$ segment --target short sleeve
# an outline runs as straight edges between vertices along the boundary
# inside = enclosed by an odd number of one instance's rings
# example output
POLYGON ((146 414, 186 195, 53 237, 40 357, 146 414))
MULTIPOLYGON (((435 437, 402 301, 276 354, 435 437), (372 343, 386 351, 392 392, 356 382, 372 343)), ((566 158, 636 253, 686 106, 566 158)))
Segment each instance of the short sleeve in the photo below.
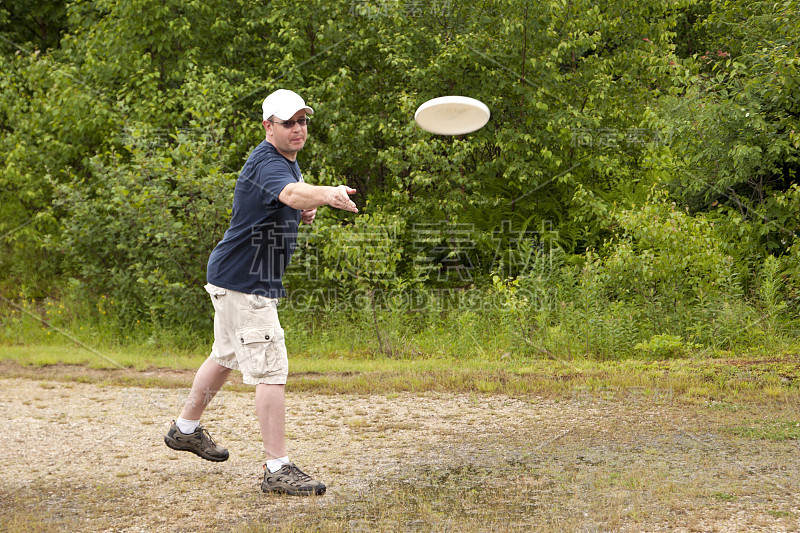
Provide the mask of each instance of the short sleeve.
POLYGON ((265 206, 273 205, 279 201, 279 196, 286 185, 297 182, 287 162, 276 159, 267 161, 258 168, 257 175, 257 181, 260 185, 260 195, 261 203, 265 206))

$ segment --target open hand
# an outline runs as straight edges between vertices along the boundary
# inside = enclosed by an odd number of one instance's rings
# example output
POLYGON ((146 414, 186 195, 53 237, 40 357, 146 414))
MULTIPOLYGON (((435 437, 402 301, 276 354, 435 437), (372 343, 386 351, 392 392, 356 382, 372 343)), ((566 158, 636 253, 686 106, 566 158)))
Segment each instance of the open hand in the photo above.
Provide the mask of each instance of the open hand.
POLYGON ((356 189, 354 189, 345 185, 340 185, 340 186, 332 188, 331 194, 328 203, 332 207, 356 213, 359 212, 355 204, 350 198, 349 196, 356 193, 356 189))

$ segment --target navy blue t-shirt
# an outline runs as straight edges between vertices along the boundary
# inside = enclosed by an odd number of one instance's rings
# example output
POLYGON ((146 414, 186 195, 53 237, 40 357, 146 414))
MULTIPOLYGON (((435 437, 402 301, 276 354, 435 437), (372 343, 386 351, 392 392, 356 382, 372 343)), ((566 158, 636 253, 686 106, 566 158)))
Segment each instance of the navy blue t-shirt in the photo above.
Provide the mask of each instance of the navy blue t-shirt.
POLYGON ((285 292, 281 279, 294 251, 301 212, 280 202, 278 198, 285 185, 303 181, 298 162, 286 159, 266 140, 260 143, 249 156, 240 173, 235 187, 231 223, 223 238, 211 253, 207 268, 207 281, 213 285, 249 294, 254 294, 274 298, 285 297, 285 292))

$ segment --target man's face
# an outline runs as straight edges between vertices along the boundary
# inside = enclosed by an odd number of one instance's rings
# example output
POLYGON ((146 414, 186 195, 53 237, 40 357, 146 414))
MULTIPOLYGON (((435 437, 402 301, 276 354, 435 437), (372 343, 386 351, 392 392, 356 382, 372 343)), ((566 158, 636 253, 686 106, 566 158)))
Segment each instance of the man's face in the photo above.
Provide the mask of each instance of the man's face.
POLYGON ((291 128, 287 128, 280 119, 272 116, 272 122, 266 121, 263 122, 266 133, 266 139, 285 157, 291 160, 295 160, 297 152, 303 148, 307 138, 307 123, 304 127, 296 123, 298 119, 306 118, 306 110, 300 110, 290 119, 295 121, 291 128))

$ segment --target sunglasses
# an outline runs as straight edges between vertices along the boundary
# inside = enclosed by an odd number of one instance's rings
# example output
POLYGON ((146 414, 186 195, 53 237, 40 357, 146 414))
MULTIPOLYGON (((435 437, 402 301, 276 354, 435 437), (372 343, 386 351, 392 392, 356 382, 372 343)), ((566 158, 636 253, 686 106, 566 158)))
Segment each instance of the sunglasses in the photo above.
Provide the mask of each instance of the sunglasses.
POLYGON ((281 122, 269 121, 273 124, 278 124, 282 126, 286 129, 291 129, 297 124, 303 127, 307 126, 312 118, 309 117, 306 117, 295 120, 289 120, 281 122))

